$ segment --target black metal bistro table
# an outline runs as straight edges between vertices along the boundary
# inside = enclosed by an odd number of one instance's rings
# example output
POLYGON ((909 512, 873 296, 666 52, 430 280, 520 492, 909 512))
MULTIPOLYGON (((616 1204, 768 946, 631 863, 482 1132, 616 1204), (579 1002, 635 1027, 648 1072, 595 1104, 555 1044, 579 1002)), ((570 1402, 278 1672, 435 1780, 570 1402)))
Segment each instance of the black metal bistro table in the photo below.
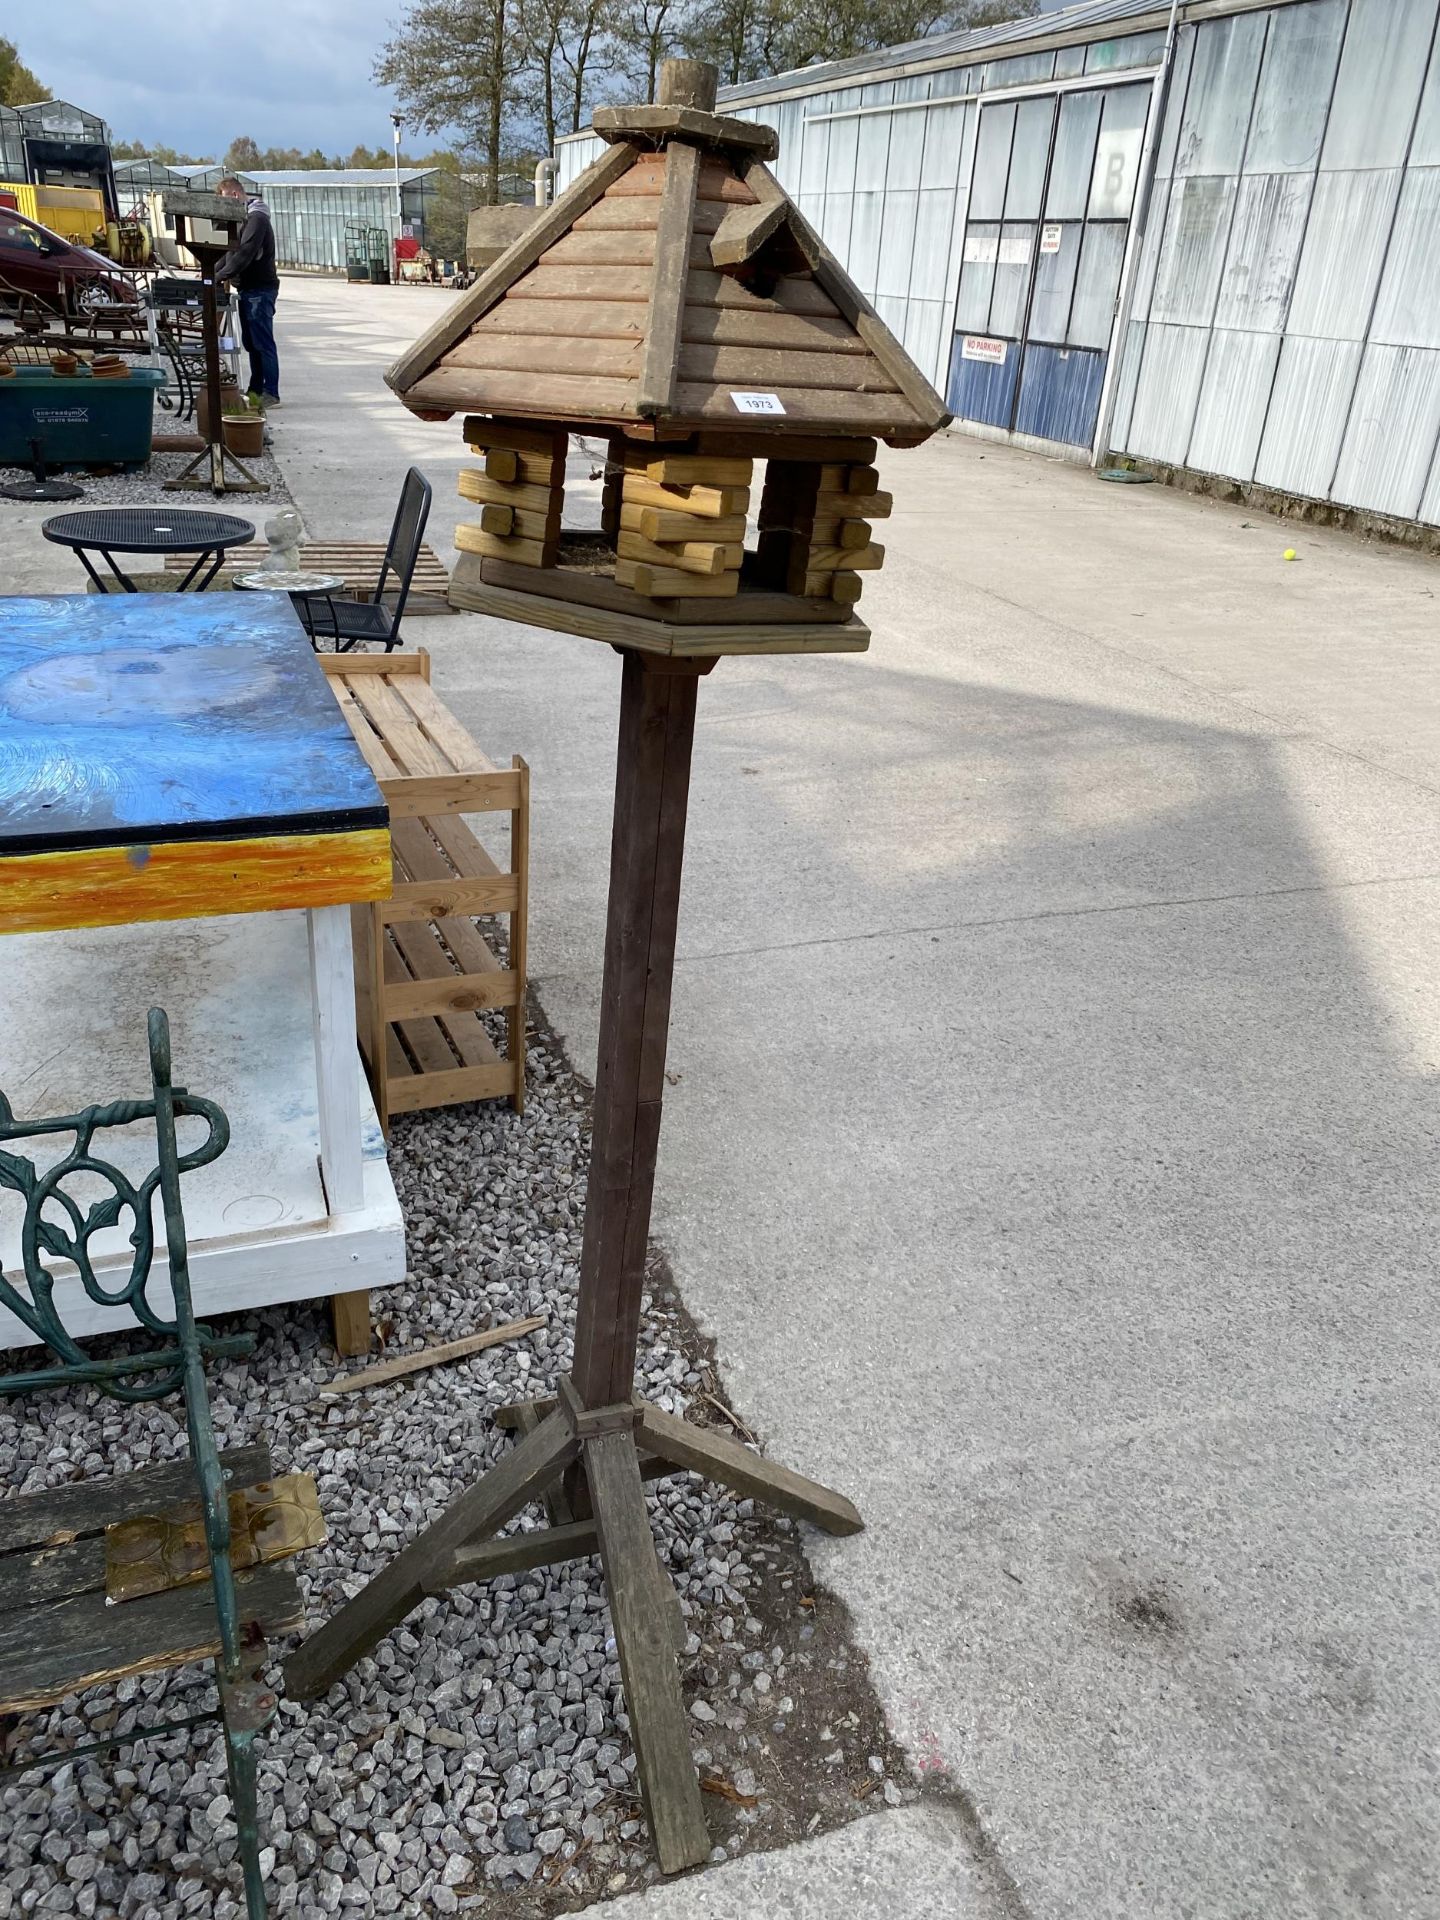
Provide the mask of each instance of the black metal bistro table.
POLYGON ((72 548, 100 592, 110 590, 88 555, 91 550, 99 553, 124 591, 138 592, 135 582, 115 563, 114 553, 196 554, 195 562, 179 582, 175 591, 204 591, 220 571, 227 548, 252 542, 256 531, 250 520, 206 510, 156 506, 82 510, 55 516, 43 523, 42 532, 47 539, 72 548))

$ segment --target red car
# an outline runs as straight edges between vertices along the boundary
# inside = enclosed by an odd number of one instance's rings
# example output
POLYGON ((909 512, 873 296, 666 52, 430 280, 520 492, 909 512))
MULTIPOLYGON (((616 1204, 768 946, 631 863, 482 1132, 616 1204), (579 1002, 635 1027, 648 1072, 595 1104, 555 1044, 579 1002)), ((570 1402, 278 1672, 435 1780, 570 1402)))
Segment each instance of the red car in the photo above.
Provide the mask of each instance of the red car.
POLYGON ((101 254, 68 241, 10 208, 0 208, 0 311, 16 312, 41 307, 61 316, 78 317, 110 304, 136 305, 136 293, 132 284, 101 254))

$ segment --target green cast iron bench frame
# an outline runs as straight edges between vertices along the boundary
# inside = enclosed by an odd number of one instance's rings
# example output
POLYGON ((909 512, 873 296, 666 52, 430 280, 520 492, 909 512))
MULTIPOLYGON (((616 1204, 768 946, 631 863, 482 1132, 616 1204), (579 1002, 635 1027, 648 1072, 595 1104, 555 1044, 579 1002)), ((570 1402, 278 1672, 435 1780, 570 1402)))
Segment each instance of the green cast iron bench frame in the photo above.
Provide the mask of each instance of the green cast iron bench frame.
POLYGON ((0 1767, 0 1777, 51 1767, 214 1719, 221 1721, 249 1920, 264 1920, 266 1905, 259 1859, 255 1741, 275 1713, 276 1699, 263 1682, 267 1634, 304 1624, 296 1573, 284 1562, 235 1571, 231 1560, 228 1491, 270 1478, 268 1449, 253 1447, 218 1453, 204 1373, 206 1359, 251 1353, 253 1336, 219 1337, 195 1322, 179 1176, 216 1160, 229 1142, 229 1124, 219 1105, 171 1085, 169 1028, 164 1012, 152 1009, 147 1023, 153 1098, 117 1101, 53 1119, 18 1121, 0 1092, 0 1185, 23 1198, 23 1288, 0 1273, 0 1302, 55 1354, 59 1364, 0 1377, 0 1397, 87 1383, 122 1403, 150 1402, 177 1391, 184 1397, 189 1460, 29 1495, 0 1497, 0 1726, 102 1682, 213 1657, 219 1702, 216 1709, 0 1767), (108 1606, 105 1593, 105 1528, 119 1521, 197 1499, 203 1511, 210 1579, 108 1606), (148 1351, 113 1359, 93 1359, 65 1330, 44 1256, 72 1265, 92 1302, 129 1309, 143 1332, 159 1343, 148 1351), (154 1120, 158 1164, 137 1184, 91 1149, 95 1133, 143 1120, 154 1120), (148 1297, 156 1247, 152 1202, 159 1191, 174 1317, 165 1318, 148 1297), (90 1241, 129 1221, 129 1269, 94 1271, 90 1241), (14 1141, 69 1133, 74 1142, 46 1171, 8 1148, 14 1141), (181 1154, 175 1127, 180 1117, 199 1117, 209 1129, 201 1146, 181 1154), (84 1205, 66 1183, 94 1191, 97 1181, 110 1191, 84 1205))

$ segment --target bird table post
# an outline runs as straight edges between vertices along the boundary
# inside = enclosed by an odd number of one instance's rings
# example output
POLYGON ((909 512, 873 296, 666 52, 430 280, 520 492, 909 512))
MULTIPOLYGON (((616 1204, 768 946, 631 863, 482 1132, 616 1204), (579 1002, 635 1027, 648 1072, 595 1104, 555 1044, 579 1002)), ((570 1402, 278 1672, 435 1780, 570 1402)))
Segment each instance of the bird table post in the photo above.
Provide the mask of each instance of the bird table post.
POLYGON ((594 115, 608 150, 389 371, 390 384, 422 419, 466 411, 465 438, 484 463, 461 473, 460 495, 481 505, 480 521, 458 527, 454 603, 599 639, 621 653, 620 722, 596 1087, 573 1366, 554 1400, 501 1410, 518 1443, 289 1659, 286 1684, 301 1698, 322 1693, 430 1592, 600 1551, 647 1813, 663 1871, 700 1863, 711 1850, 679 1687, 679 1601, 656 1556, 640 1476, 692 1470, 837 1535, 859 1530, 862 1519, 844 1496, 755 1454, 732 1437, 662 1412, 634 1394, 634 1373, 660 1125, 692 745, 700 679, 728 654, 863 651, 870 635, 853 610, 863 575, 884 559, 870 526, 891 509, 873 464, 878 440, 915 446, 949 418, 941 401, 767 172, 777 144, 771 130, 715 113, 714 69, 667 61, 655 104, 594 115), (609 439, 606 525, 597 535, 563 529, 564 452, 570 431, 609 439), (553 1525, 498 1542, 506 1521, 543 1496, 553 1525), (747 545, 754 460, 767 462, 754 545, 747 545))
POLYGON ((246 216, 235 201, 219 194, 190 190, 169 190, 164 197, 164 211, 175 220, 177 244, 185 246, 194 256, 201 270, 201 317, 208 418, 205 449, 180 474, 164 483, 169 490, 208 488, 217 494, 235 491, 261 491, 266 489, 224 444, 219 357, 219 320, 215 269, 232 244, 246 216), (197 239, 190 227, 196 219, 227 229, 229 237, 225 244, 197 239), (233 467, 239 478, 227 477, 227 467, 233 467), (197 470, 208 465, 208 479, 197 470))

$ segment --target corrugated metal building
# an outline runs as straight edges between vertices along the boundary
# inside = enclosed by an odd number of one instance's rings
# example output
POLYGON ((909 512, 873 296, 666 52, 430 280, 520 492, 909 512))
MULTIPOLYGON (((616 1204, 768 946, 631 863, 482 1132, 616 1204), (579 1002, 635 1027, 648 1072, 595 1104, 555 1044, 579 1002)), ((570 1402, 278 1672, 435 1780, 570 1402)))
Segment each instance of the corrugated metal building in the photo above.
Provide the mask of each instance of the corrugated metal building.
MULTIPOLYGON (((395 173, 390 169, 306 169, 241 173, 242 183, 261 194, 269 208, 276 240, 277 263, 283 270, 345 272, 349 228, 377 228, 386 236, 383 252, 388 259, 402 231, 423 243, 428 205, 438 183, 437 169, 401 169, 398 210, 395 173)), ((114 176, 123 197, 128 189, 158 196, 166 184, 213 190, 226 173, 220 164, 163 166, 148 159, 117 163, 114 176)), ((173 237, 173 224, 160 216, 166 232, 173 237)))
POLYGON ((109 129, 102 119, 71 103, 54 99, 16 107, 0 105, 0 179, 43 186, 87 188, 101 192, 109 215, 115 212, 109 129))
MULTIPOLYGON (((727 90, 723 107, 779 129, 779 177, 969 430, 1096 461, 1112 451, 1397 518, 1440 525, 1440 0, 1083 0, 1083 4, 996 28, 944 36, 727 90)), ((560 143, 560 184, 586 165, 599 143, 585 134, 560 143)))

